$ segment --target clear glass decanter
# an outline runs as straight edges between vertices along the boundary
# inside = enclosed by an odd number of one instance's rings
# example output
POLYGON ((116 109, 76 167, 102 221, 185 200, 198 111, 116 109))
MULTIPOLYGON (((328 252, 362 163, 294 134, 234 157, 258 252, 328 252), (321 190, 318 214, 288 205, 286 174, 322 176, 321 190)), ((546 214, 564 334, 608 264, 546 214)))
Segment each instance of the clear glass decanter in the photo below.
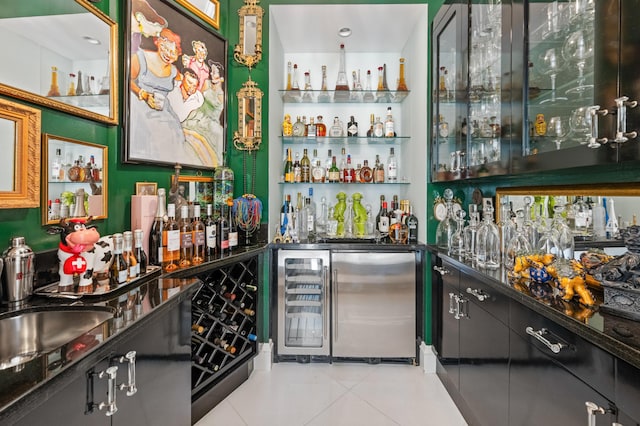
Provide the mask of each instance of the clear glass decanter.
POLYGON ((550 223, 545 229, 535 247, 536 251, 540 252, 544 254, 552 254, 557 257, 555 258, 562 257, 560 245, 551 225, 550 223))
POLYGON ((477 233, 479 224, 479 215, 476 204, 469 204, 469 221, 468 225, 464 229, 463 233, 464 245, 464 256, 466 260, 473 261, 475 260, 476 250, 477 233))
POLYGON ((554 216, 552 224, 552 229, 558 242, 560 250, 559 253, 562 258, 569 260, 573 259, 574 257, 575 246, 573 233, 571 229, 567 224, 565 219, 562 214, 564 210, 564 205, 559 203, 554 206, 554 216))
POLYGON ((533 219, 533 199, 529 196, 524 196, 524 214, 522 228, 523 226, 523 232, 529 241, 531 248, 536 246, 540 236, 536 224, 533 219))
POLYGON ((455 213, 456 218, 457 226, 456 230, 451 238, 449 254, 456 256, 464 257, 465 253, 464 236, 464 228, 466 212, 461 209, 455 213))
POLYGON ((518 256, 529 254, 532 252, 532 246, 525 232, 525 220, 526 220, 524 211, 519 210, 516 212, 515 227, 515 234, 507 244, 506 253, 504 266, 508 268, 513 268, 515 261, 518 256))
POLYGON ((452 236, 456 229, 456 223, 453 214, 453 191, 448 188, 444 190, 443 197, 444 198, 447 212, 445 217, 438 225, 436 231, 436 244, 438 249, 449 252, 449 246, 452 236))
POLYGON ((494 269, 498 269, 500 266, 501 255, 500 250, 500 235, 499 230, 494 221, 493 214, 494 210, 492 206, 486 206, 483 211, 483 221, 479 228, 477 233, 476 256, 476 262, 479 268, 494 269))
POLYGON ((500 220, 497 225, 499 230, 501 258, 503 265, 506 261, 507 246, 509 242, 515 235, 516 231, 515 226, 511 218, 511 208, 508 200, 505 198, 501 200, 500 213, 500 220))

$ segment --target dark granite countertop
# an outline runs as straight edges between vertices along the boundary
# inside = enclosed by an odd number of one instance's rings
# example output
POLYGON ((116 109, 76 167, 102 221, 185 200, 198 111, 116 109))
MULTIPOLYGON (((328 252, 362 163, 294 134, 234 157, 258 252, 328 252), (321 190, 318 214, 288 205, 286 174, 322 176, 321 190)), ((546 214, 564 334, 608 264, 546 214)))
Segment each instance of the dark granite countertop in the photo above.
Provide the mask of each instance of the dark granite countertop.
POLYGON ((640 322, 612 314, 600 308, 603 299, 602 292, 591 289, 596 299, 596 306, 592 308, 585 307, 574 301, 568 302, 562 301, 558 296, 536 297, 526 289, 512 286, 507 278, 507 271, 504 267, 497 270, 478 270, 470 263, 455 256, 450 256, 433 246, 429 245, 428 250, 451 263, 465 273, 489 285, 501 293, 519 302, 615 356, 640 369, 640 322))
MULTIPOLYGON (((78 371, 86 371, 98 360, 107 356, 111 347, 126 338, 153 319, 157 313, 164 311, 189 298, 200 282, 196 279, 163 278, 158 274, 149 274, 149 277, 143 277, 105 295, 92 295, 75 300, 55 299, 42 296, 33 296, 18 310, 78 310, 95 307, 112 312, 113 317, 78 337, 54 350, 38 356, 18 366, 0 370, 0 424, 11 424, 23 415, 36 407, 52 393, 62 388, 73 380, 78 371)), ((3 306, 0 310, 0 318, 14 315, 15 311, 3 306)))

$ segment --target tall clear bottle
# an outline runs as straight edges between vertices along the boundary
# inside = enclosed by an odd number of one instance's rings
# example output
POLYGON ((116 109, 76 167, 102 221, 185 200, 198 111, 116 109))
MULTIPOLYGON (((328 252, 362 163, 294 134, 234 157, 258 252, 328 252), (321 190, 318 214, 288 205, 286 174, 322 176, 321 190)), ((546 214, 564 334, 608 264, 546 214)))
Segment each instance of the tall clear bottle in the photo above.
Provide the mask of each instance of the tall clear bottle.
POLYGON ((469 204, 469 221, 468 225, 464 228, 464 232, 463 236, 464 240, 464 255, 465 259, 470 261, 475 262, 476 252, 477 233, 479 224, 479 215, 476 204, 469 204))
POLYGON ((168 204, 167 209, 167 214, 168 218, 163 229, 163 245, 162 266, 163 272, 171 272, 179 268, 180 246, 180 231, 179 226, 175 218, 175 204, 168 204))
POLYGON ((400 58, 399 63, 399 76, 397 88, 397 91, 408 91, 408 88, 406 84, 405 75, 405 58, 400 58))
POLYGON ((346 55, 345 48, 344 44, 340 44, 340 48, 339 69, 336 84, 335 91, 349 91, 349 85, 347 77, 346 68, 346 55))
POLYGON ((394 147, 390 147, 390 154, 387 161, 387 182, 396 182, 398 175, 398 165, 396 156, 395 155, 394 147))
POLYGON ((223 163, 214 169, 214 213, 220 211, 221 206, 226 205, 226 203, 229 198, 233 198, 234 182, 234 172, 227 164, 227 153, 226 150, 223 154, 223 163))
POLYGON ((575 245, 573 232, 566 222, 566 220, 563 215, 564 208, 565 208, 563 204, 557 202, 554 206, 554 215, 552 225, 553 231, 558 241, 559 247, 560 248, 559 255, 563 258, 569 260, 575 259, 574 258, 575 245))
POLYGON ((498 228, 494 221, 493 214, 494 210, 492 206, 485 206, 483 213, 483 221, 478 230, 477 241, 476 261, 478 267, 493 270, 498 269, 501 263, 500 240, 500 233, 498 228))
POLYGON ((206 240, 206 228, 201 219, 201 208, 199 204, 194 205, 194 215, 192 225, 192 233, 193 249, 192 264, 196 265, 205 262, 206 240))
POLYGON ((453 216, 453 191, 448 188, 444 190, 443 197, 444 198, 447 212, 445 217, 438 225, 436 229, 436 244, 438 249, 449 252, 451 239, 456 229, 457 225, 453 216))
POLYGON ((163 259, 163 231, 166 218, 166 193, 164 188, 159 188, 157 191, 157 203, 156 214, 149 235, 148 248, 149 246, 149 265, 161 266, 163 259))
POLYGON ((507 252, 507 248, 508 244, 515 235, 516 231, 515 226, 511 218, 511 210, 509 202, 505 199, 502 199, 500 207, 500 220, 497 226, 498 226, 500 238, 500 249, 502 256, 502 262, 505 263, 507 252))

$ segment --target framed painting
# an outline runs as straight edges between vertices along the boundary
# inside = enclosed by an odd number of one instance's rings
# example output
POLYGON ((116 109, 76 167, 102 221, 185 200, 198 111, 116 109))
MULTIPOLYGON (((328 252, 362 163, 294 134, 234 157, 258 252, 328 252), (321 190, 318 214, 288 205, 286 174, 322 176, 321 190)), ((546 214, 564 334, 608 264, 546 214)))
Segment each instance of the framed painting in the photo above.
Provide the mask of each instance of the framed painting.
MULTIPOLYGON (((213 198, 214 184, 213 177, 195 176, 187 176, 179 175, 177 190, 179 195, 183 197, 185 201, 191 204, 199 204, 203 210, 203 213, 207 204, 213 204, 213 198)), ((174 188, 175 175, 171 175, 171 187, 174 188)))
POLYGON ((124 124, 123 162, 128 163, 147 163, 173 166, 177 163, 186 167, 209 169, 222 164, 226 130, 226 103, 227 99, 226 76, 227 41, 184 13, 173 0, 127 0, 128 26, 125 37, 126 48, 124 124))
POLYGON ((217 0, 175 0, 197 16, 217 29, 220 29, 220 2, 217 0))
POLYGON ((136 182, 136 195, 157 195, 157 183, 155 182, 136 182))

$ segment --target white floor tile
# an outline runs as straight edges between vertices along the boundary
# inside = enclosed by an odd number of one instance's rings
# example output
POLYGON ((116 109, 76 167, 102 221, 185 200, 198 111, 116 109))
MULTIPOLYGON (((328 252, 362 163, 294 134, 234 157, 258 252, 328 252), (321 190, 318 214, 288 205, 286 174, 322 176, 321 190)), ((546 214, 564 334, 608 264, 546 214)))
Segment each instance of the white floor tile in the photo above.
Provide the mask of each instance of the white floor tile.
POLYGON ((435 374, 425 374, 421 368, 409 365, 342 363, 327 364, 319 363, 304 364, 290 363, 277 363, 269 370, 254 371, 250 378, 196 424, 196 426, 399 426, 416 426, 433 425, 462 426, 467 424, 435 374))

